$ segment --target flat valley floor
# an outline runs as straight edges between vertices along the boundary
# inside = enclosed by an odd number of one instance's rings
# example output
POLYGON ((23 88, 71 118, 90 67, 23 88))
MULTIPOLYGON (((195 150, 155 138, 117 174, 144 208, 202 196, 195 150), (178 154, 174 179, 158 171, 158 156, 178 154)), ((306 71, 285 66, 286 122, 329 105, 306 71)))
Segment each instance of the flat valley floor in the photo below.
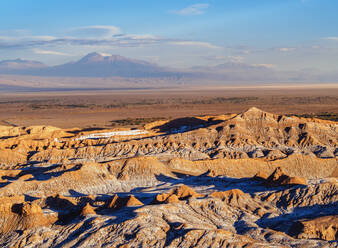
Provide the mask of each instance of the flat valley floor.
POLYGON ((269 112, 288 115, 296 115, 304 117, 314 117, 336 121, 338 113, 338 84, 332 85, 306 85, 294 86, 290 85, 278 86, 213 87, 191 87, 158 89, 83 91, 12 93, 0 93, 0 125, 15 126, 49 125, 64 128, 109 128, 123 126, 138 126, 155 120, 177 118, 189 116, 216 115, 242 112, 254 106, 269 112))

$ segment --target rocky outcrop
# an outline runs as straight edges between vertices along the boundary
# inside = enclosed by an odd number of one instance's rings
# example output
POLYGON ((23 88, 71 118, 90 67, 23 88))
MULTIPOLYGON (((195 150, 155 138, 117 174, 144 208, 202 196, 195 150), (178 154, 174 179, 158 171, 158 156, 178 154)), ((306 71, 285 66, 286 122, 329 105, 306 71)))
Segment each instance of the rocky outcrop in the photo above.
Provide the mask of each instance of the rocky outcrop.
MULTIPOLYGON (((0 151, 0 157, 4 155, 3 165, 11 166, 24 164, 28 162, 64 163, 64 160, 89 160, 99 162, 145 155, 155 156, 163 160, 178 158, 190 160, 219 159, 223 158, 232 159, 263 158, 270 161, 279 160, 294 154, 302 154, 308 156, 315 156, 322 159, 335 159, 337 152, 337 124, 333 122, 314 119, 309 119, 276 115, 265 112, 256 108, 252 108, 242 114, 225 117, 198 117, 164 121, 148 125, 153 127, 137 135, 121 135, 119 131, 113 130, 89 131, 82 131, 77 129, 67 130, 44 126, 28 127, 0 127, 0 151)), ((135 130, 123 130, 127 133, 135 130)))
POLYGON ((128 207, 143 206, 143 203, 136 198, 136 197, 132 195, 125 197, 119 197, 118 195, 114 195, 114 196, 111 200, 108 206, 109 208, 114 209, 119 209, 124 207, 128 207))
POLYGON ((96 213, 93 207, 88 203, 86 203, 86 205, 82 208, 81 212, 81 216, 92 215, 94 214, 95 216, 96 213))
POLYGON ((267 179, 266 177, 265 183, 268 185, 274 186, 287 185, 306 185, 307 183, 306 179, 305 178, 297 177, 290 177, 290 176, 285 174, 279 166, 267 179))
POLYGON ((333 215, 335 216, 326 216, 308 220, 301 220, 295 223, 293 227, 294 230, 293 230, 296 234, 297 238, 304 239, 319 239, 331 241, 336 240, 338 240, 338 215, 333 215))
POLYGON ((144 130, 88 130, 72 129, 64 130, 46 126, 26 127, 0 127, 0 247, 296 247, 337 247, 337 204, 338 200, 337 177, 337 123, 333 122, 270 114, 254 107, 240 114, 218 116, 190 117, 147 124, 144 130))
POLYGON ((181 200, 185 200, 189 198, 203 197, 202 196, 202 195, 197 193, 191 188, 185 185, 182 185, 174 189, 169 193, 165 193, 159 194, 157 195, 154 202, 157 203, 176 203, 180 201, 181 200))
POLYGON ((25 230, 33 228, 36 228, 44 226, 48 226, 52 224, 57 221, 57 215, 52 214, 46 215, 43 212, 40 206, 34 203, 28 202, 16 203, 12 203, 13 199, 10 199, 6 202, 2 202, 0 206, 0 233, 4 234, 9 233, 15 230, 25 230))

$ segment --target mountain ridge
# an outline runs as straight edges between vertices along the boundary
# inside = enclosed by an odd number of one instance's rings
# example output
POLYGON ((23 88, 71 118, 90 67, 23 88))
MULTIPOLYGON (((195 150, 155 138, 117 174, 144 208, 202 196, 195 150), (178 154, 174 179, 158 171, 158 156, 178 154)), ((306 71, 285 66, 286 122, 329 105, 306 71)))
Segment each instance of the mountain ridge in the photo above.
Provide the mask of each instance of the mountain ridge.
POLYGON ((10 60, 4 60, 0 61, 0 73, 13 71, 14 72, 18 70, 27 70, 31 69, 44 68, 48 66, 43 63, 38 61, 21 59, 22 58, 16 58, 18 59, 10 60))
POLYGON ((95 52, 89 54, 76 61, 54 66, 47 66, 42 63, 37 61, 21 60, 9 60, 11 64, 15 63, 24 65, 26 66, 19 66, 10 68, 6 68, 5 65, 9 63, 8 60, 0 61, 0 74, 3 73, 24 75, 41 76, 74 77, 150 77, 165 77, 178 76, 178 72, 169 68, 161 67, 156 64, 141 60, 132 59, 118 55, 112 55, 108 56, 95 52), (1 68, 1 64, 4 64, 3 69, 1 68))
MULTIPOLYGON (((334 72, 327 74, 316 71, 306 71, 302 70, 288 71, 281 70, 270 64, 252 64, 239 61, 230 61, 215 65, 197 66, 184 69, 163 66, 143 60, 129 58, 119 55, 109 55, 96 52, 91 52, 78 60, 54 66, 48 66, 40 62, 21 59, 0 61, 0 74, 47 77, 96 78, 104 78, 117 77, 129 79, 159 79, 157 78, 179 80, 183 79, 190 84, 210 84, 211 81, 217 84, 222 84, 231 82, 242 83, 284 83, 307 82, 311 83, 316 82, 328 82, 330 83, 338 81, 338 75, 334 72)), ((168 86, 172 85, 171 80, 165 84, 168 86)))

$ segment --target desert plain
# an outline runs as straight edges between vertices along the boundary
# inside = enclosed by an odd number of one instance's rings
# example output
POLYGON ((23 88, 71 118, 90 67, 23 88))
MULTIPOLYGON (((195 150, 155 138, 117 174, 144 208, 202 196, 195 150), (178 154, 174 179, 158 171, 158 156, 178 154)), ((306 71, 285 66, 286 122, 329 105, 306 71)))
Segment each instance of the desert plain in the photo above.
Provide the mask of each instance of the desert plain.
POLYGON ((276 114, 296 115, 337 120, 338 106, 338 84, 284 84, 280 85, 272 84, 257 86, 204 86, 190 86, 159 88, 119 88, 108 90, 104 88, 95 91, 76 89, 72 90, 19 92, 0 92, 0 125, 24 126, 39 125, 49 125, 64 128, 71 128, 75 127, 84 128, 96 127, 107 128, 114 126, 150 122, 154 119, 167 119, 207 115, 216 115, 238 113, 254 106, 276 114))

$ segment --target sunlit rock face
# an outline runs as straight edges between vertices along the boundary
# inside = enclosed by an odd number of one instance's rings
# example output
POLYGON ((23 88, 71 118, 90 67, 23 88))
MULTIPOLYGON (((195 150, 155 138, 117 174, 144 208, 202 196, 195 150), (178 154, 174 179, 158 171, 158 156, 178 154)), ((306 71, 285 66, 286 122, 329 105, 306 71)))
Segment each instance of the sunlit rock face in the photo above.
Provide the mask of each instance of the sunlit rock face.
POLYGON ((46 126, 20 127, 0 127, 0 247, 215 247, 334 247, 338 246, 337 235, 338 190, 337 173, 338 138, 336 122, 269 114, 254 107, 245 112, 235 115, 194 117, 154 122, 134 130, 125 128, 101 130, 62 129, 46 126))

